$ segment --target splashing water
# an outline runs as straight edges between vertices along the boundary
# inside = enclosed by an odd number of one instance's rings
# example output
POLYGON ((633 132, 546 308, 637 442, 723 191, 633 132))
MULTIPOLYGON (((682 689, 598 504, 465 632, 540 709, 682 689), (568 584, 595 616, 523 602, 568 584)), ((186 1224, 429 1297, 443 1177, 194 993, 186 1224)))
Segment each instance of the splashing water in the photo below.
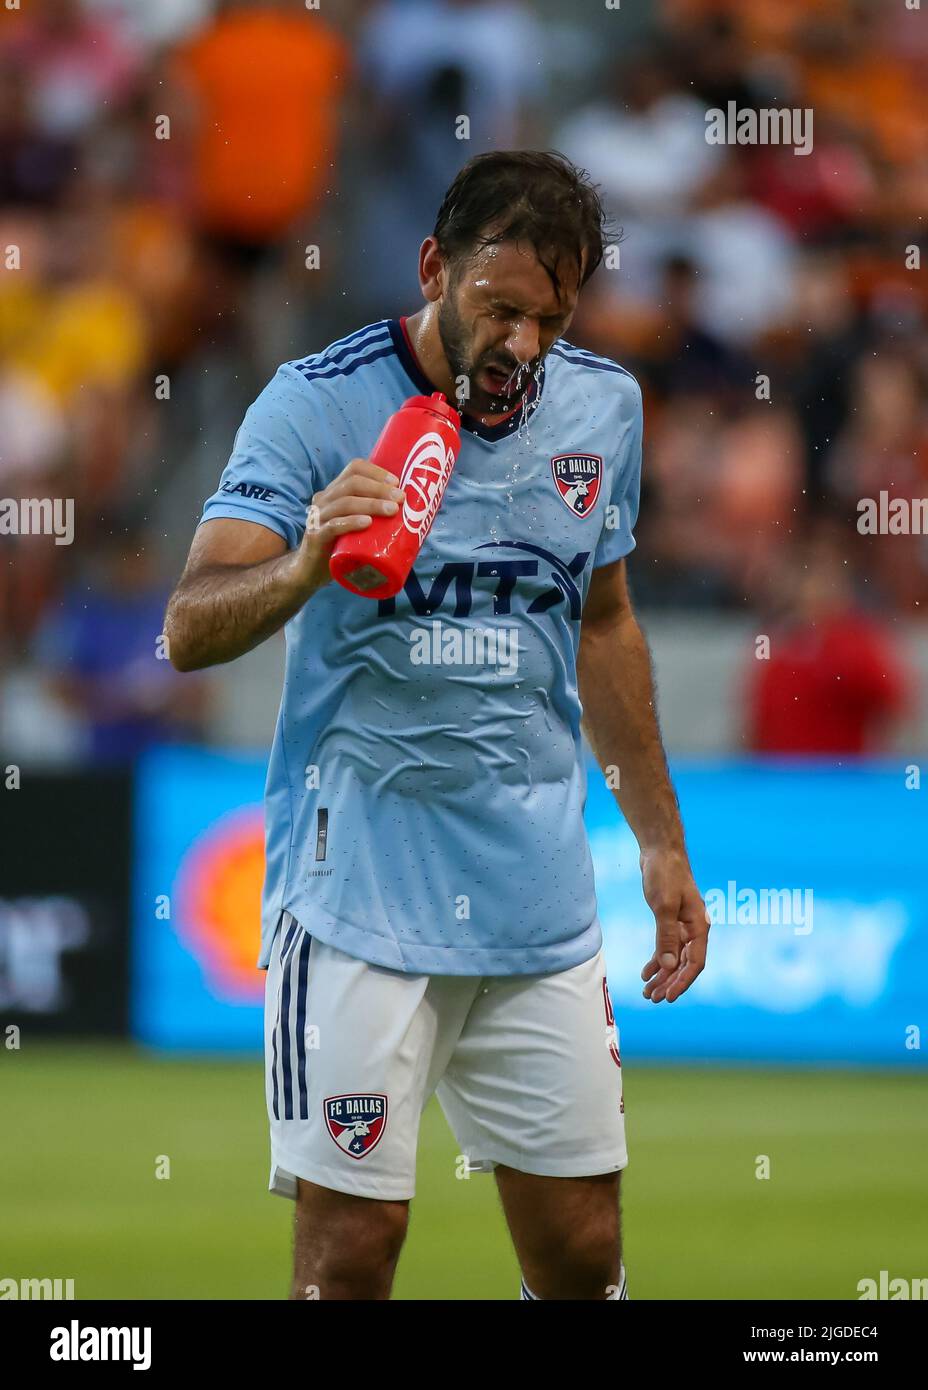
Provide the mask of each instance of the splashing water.
POLYGON ((524 375, 528 370, 528 363, 518 363, 509 376, 504 384, 501 394, 508 394, 511 387, 513 394, 519 387, 524 375))
POLYGON ((543 365, 540 359, 531 373, 535 384, 535 390, 532 400, 529 399, 529 394, 528 390, 522 398, 521 413, 517 433, 518 437, 521 441, 530 442, 529 422, 534 411, 534 405, 537 401, 540 390, 543 365))

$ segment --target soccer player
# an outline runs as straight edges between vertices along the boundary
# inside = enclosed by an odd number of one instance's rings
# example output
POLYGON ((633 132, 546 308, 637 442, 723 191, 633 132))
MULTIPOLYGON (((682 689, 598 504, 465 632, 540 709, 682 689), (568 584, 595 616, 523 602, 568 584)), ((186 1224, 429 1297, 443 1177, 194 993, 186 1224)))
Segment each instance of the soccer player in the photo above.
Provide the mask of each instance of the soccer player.
POLYGON ((172 662, 183 671, 233 660, 285 627, 286 673, 266 792, 267 860, 260 964, 266 968, 266 1090, 271 1132, 271 1190, 296 1200, 293 1298, 387 1299, 406 1230, 421 1110, 435 1091, 471 1170, 493 1170, 529 1299, 627 1298, 620 1245, 619 1178, 627 1162, 619 1044, 607 985, 584 812, 581 723, 639 844, 644 894, 656 920, 656 949, 641 973, 650 1001, 675 1001, 703 969, 708 930, 658 732, 648 651, 628 599, 626 565, 638 503, 642 431, 641 391, 624 368, 564 340, 581 289, 604 256, 603 207, 586 177, 557 154, 499 151, 470 160, 452 183, 418 257, 424 307, 407 318, 368 325, 315 355, 284 364, 247 412, 217 491, 207 503, 165 621, 172 662), (335 540, 397 510, 403 501, 394 476, 366 460, 385 420, 410 396, 439 390, 463 406, 463 445, 438 515, 403 590, 392 600, 362 598, 329 581, 328 559, 335 540))

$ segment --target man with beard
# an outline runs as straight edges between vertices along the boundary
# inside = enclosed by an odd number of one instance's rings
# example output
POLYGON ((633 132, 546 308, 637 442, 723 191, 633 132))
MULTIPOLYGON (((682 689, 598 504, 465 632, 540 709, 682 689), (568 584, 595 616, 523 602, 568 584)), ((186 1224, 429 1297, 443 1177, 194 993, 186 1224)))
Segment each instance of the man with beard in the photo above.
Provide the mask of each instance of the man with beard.
POLYGON ((266 788, 267 862, 260 964, 267 969, 266 1059, 272 1190, 296 1200, 293 1298, 388 1298, 407 1223, 421 1110, 436 1091, 470 1171, 493 1170, 530 1299, 627 1298, 620 1247, 619 1172, 627 1165, 619 1045, 606 977, 583 809, 586 790, 580 718, 597 757, 640 844, 644 893, 657 921, 656 949, 641 973, 650 1001, 676 1000, 704 967, 707 929, 660 740, 647 649, 631 608, 624 575, 638 503, 642 422, 639 386, 621 367, 564 341, 580 290, 604 256, 602 204, 584 175, 557 154, 500 151, 470 160, 450 187, 418 260, 425 307, 409 318, 367 326, 312 357, 284 364, 246 414, 218 490, 208 502, 165 621, 173 663, 186 671, 234 659, 285 625, 288 666, 266 788), (462 404, 463 445, 440 510, 403 590, 392 600, 363 599, 329 582, 328 557, 337 538, 398 510, 396 477, 365 459, 386 418, 412 394, 438 391, 462 404), (475 628, 500 641, 460 642, 453 659, 435 629, 473 638, 475 628), (423 632, 434 634, 430 660, 421 659, 423 632), (518 660, 486 659, 502 646, 518 660))

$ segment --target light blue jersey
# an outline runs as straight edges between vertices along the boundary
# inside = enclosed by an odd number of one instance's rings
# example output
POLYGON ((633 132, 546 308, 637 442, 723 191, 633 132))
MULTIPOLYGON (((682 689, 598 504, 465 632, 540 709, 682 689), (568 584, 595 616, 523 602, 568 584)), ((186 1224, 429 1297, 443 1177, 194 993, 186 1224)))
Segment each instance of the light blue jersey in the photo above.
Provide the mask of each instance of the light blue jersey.
MULTIPOLYGON (((558 340, 546 358, 527 411, 490 428, 465 420, 462 448, 438 514, 403 591, 379 603, 328 583, 286 624, 286 674, 266 789, 267 864, 260 965, 266 966, 280 910, 287 909, 318 939, 378 966, 427 974, 504 975, 566 970, 594 956, 601 943, 591 860, 583 819, 586 790, 576 670, 582 608, 593 567, 614 562, 632 550, 640 480, 642 400, 636 381, 615 363, 558 340)), ((433 392, 410 350, 403 322, 385 321, 361 330, 309 358, 284 364, 246 413, 218 490, 205 506, 203 519, 231 518, 259 523, 298 546, 312 495, 333 480, 353 457, 367 457, 385 421, 410 395, 433 392)))

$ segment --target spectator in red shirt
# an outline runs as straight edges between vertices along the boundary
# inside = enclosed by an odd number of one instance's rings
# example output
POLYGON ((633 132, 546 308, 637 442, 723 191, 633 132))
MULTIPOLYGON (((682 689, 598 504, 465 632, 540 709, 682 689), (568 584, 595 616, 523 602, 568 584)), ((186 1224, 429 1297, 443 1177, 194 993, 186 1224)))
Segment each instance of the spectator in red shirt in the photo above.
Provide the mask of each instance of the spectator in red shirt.
POLYGON ((770 633, 769 659, 754 658, 748 678, 748 743, 754 752, 791 755, 866 754, 888 744, 893 727, 906 711, 910 686, 908 674, 885 630, 885 625, 858 605, 852 591, 847 536, 825 523, 793 558, 785 579, 786 609, 770 633))

